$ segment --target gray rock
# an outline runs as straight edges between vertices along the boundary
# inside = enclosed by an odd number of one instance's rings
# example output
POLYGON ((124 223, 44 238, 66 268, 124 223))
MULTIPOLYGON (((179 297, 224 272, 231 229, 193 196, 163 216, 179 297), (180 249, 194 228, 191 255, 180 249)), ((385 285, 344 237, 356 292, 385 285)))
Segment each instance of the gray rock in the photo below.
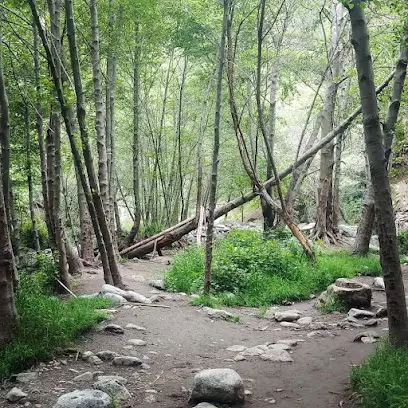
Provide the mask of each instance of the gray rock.
POLYGON ((365 326, 370 327, 377 326, 378 324, 378 320, 376 319, 370 319, 368 320, 364 322, 363 321, 364 325, 365 326))
POLYGON ((283 322, 280 323, 280 325, 287 328, 300 329, 301 327, 300 325, 296 323, 283 321, 283 322))
POLYGON ((242 361, 246 360, 246 357, 240 353, 238 354, 234 357, 234 361, 242 361))
POLYGON ((282 344, 278 343, 276 344, 271 344, 267 347, 270 349, 281 350, 291 350, 291 346, 287 344, 282 344))
POLYGON ((103 364, 103 362, 98 356, 94 355, 93 355, 89 357, 87 361, 95 365, 99 365, 103 364))
POLYGON ((137 346, 146 346, 147 344, 144 340, 138 339, 130 339, 126 342, 130 345, 137 346))
POLYGON ((192 408, 217 408, 217 407, 211 404, 206 402, 202 402, 192 408))
POLYGON ((372 286, 377 289, 384 290, 385 290, 385 286, 384 279, 381 277, 376 277, 373 281, 373 282, 372 286))
POLYGON ((144 327, 135 325, 135 324, 130 323, 126 325, 125 328, 130 329, 136 330, 139 331, 144 331, 148 330, 144 327))
POLYGON ((104 327, 104 331, 106 331, 115 334, 124 334, 124 330, 120 325, 114 324, 108 324, 108 325, 104 327))
POLYGON ((113 363, 113 365, 120 366, 140 366, 143 362, 143 361, 136 357, 130 356, 122 356, 114 358, 113 363))
POLYGON ((94 356, 94 353, 91 351, 84 351, 81 355, 81 359, 84 361, 89 361, 90 357, 94 356))
POLYGON ((242 345, 234 345, 229 347, 228 346, 227 351, 235 352, 239 352, 238 353, 243 351, 247 349, 247 347, 242 345))
POLYGON ((132 291, 128 291, 124 297, 124 298, 130 302, 136 303, 151 304, 152 302, 151 300, 140 294, 136 292, 132 291))
POLYGON ((349 310, 348 315, 349 316, 357 319, 360 318, 371 318, 375 317, 374 313, 371 312, 366 310, 362 310, 354 308, 353 308, 349 310))
POLYGON ((203 309, 211 319, 220 320, 233 321, 237 321, 238 317, 224 310, 220 309, 214 309, 207 307, 203 307, 203 309))
POLYGON ((275 313, 275 320, 279 322, 293 322, 299 319, 300 317, 300 313, 297 311, 292 311, 288 310, 290 311, 276 312, 275 313))
POLYGON ((27 383, 36 380, 38 377, 38 372, 24 372, 16 375, 16 381, 20 383, 27 383))
POLYGON ((123 297, 126 298, 125 296, 127 293, 127 291, 120 289, 112 285, 106 284, 104 286, 103 284, 101 291, 99 292, 103 295, 106 293, 112 293, 123 297))
POLYGON ((120 355, 117 353, 110 350, 105 350, 103 351, 97 352, 96 355, 98 357, 103 361, 112 361, 115 357, 119 357, 120 355))
POLYGON ((98 381, 102 381, 113 380, 118 382, 124 385, 127 384, 128 380, 125 378, 121 376, 115 375, 99 375, 97 379, 98 381))
POLYGON ((303 341, 305 340, 291 339, 283 339, 276 341, 275 344, 283 344, 291 346, 291 347, 296 346, 298 345, 299 341, 303 341))
POLYGON ((112 304, 116 306, 118 306, 127 303, 126 299, 123 297, 117 294, 113 293, 106 293, 101 297, 111 300, 112 304))
POLYGON ((244 385, 243 381, 237 372, 229 368, 221 369, 209 369, 201 371, 194 377, 193 388, 190 398, 191 402, 213 402, 224 403, 228 404, 241 403, 245 400, 244 391, 244 385))
POLYGON ((62 395, 57 401, 53 408, 113 408, 112 398, 107 394, 99 390, 86 389, 84 390, 78 390, 62 395))
POLYGON ((362 337, 360 340, 361 342, 365 344, 370 344, 375 343, 379 340, 372 337, 362 337))
POLYGON ((372 292, 370 287, 362 283, 356 281, 343 278, 340 278, 336 280, 335 284, 331 285, 327 288, 327 297, 338 300, 345 306, 348 308, 368 308, 371 306, 372 292))
POLYGON ((126 387, 120 382, 116 380, 110 379, 103 379, 99 380, 93 384, 93 388, 102 391, 111 396, 114 400, 118 400, 123 401, 132 397, 126 387))
POLYGON ((242 355, 245 356, 258 356, 262 354, 267 350, 268 350, 268 346, 264 345, 260 345, 248 348, 239 353, 242 355))
POLYGON ((72 380, 79 382, 85 381, 84 382, 88 381, 92 381, 94 378, 94 374, 91 372, 86 372, 77 376, 72 380))
POLYGON ((163 280, 162 279, 158 279, 156 280, 151 280, 149 283, 150 286, 160 290, 165 290, 165 285, 163 280))
POLYGON ((362 338, 367 338, 378 339, 381 337, 376 332, 372 331, 368 331, 360 333, 356 336, 355 337, 353 341, 355 342, 362 341, 362 338))
POLYGON ((27 394, 23 392, 20 388, 14 387, 14 388, 10 390, 7 394, 6 398, 8 401, 13 403, 18 401, 27 396, 27 394))
POLYGON ((286 350, 272 348, 260 356, 262 360, 278 362, 292 362, 294 361, 290 355, 286 350))
POLYGON ((313 322, 313 318, 311 317, 302 317, 297 320, 297 324, 300 324, 302 326, 308 326, 313 322))

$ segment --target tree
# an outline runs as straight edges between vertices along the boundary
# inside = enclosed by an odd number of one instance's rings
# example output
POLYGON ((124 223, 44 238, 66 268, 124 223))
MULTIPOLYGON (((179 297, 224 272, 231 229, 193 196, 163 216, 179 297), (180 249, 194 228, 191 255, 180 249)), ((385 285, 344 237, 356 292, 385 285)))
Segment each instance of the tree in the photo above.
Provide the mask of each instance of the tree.
POLYGON ((358 75, 358 81, 363 115, 364 133, 367 153, 370 167, 371 181, 373 188, 377 222, 377 226, 380 245, 380 255, 384 278, 387 301, 390 343, 397 348, 408 346, 408 318, 398 249, 396 237, 396 231, 387 164, 387 158, 383 143, 383 133, 381 127, 374 82, 374 76, 368 29, 363 6, 364 2, 360 0, 354 0, 346 4, 350 16, 352 31, 352 43, 355 50, 356 64, 358 75))

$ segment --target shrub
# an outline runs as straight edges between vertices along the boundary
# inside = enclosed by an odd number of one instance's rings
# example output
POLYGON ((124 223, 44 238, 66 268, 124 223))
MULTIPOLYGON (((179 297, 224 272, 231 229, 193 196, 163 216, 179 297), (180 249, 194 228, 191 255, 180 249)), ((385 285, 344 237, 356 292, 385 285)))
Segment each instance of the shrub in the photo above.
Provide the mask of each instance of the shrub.
MULTIPOLYGON (((368 274, 379 275, 381 270, 378 258, 371 256, 366 258, 354 257, 345 252, 318 252, 316 265, 311 264, 303 253, 299 244, 291 238, 282 243, 276 240, 264 239, 260 233, 253 231, 242 231, 234 230, 226 238, 215 243, 213 255, 212 278, 212 294, 211 303, 216 304, 247 306, 260 306, 287 301, 308 299, 312 293, 324 290, 330 284, 340 277, 351 278, 358 274, 368 274)), ((192 246, 187 249, 178 253, 170 270, 165 277, 167 289, 189 293, 202 293, 204 265, 204 249, 192 246)))
MULTIPOLYGON (((31 219, 29 219, 23 223, 21 229, 20 234, 20 238, 22 246, 24 246, 28 248, 35 249, 35 238, 32 229, 32 224, 31 219)), ((40 218, 37 214, 36 218, 36 222, 39 238, 40 248, 45 250, 48 246, 48 232, 46 224, 41 217, 40 218)))
POLYGON ((398 234, 397 239, 400 254, 407 255, 408 255, 408 231, 403 231, 398 234))
POLYGON ((391 348, 387 343, 379 346, 373 355, 369 357, 359 366, 352 369, 351 374, 351 382, 354 389, 359 396, 362 408, 408 408, 408 349, 397 349, 391 348))

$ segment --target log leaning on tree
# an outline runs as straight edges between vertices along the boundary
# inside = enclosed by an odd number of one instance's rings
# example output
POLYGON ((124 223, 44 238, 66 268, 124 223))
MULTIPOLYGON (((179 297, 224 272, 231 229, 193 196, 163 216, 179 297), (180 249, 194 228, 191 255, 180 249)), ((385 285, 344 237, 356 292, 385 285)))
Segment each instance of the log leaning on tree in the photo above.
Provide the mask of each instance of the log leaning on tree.
MULTIPOLYGON (((197 228, 197 221, 196 217, 191 217, 178 224, 175 225, 153 236, 139 242, 121 251, 119 254, 128 258, 141 257, 153 251, 156 246, 157 250, 175 242, 187 234, 193 231, 197 228)), ((354 120, 361 112, 361 105, 343 121, 322 139, 312 148, 307 151, 293 164, 279 173, 279 179, 283 179, 292 173, 293 170, 301 165, 316 154, 319 150, 332 140, 339 134, 347 130, 354 120)), ((250 192, 231 201, 215 210, 215 219, 220 217, 248 202, 258 196, 258 192, 250 192)), ((381 85, 376 88, 376 93, 379 94, 386 88, 394 76, 395 71, 392 71, 381 85)), ((271 178, 262 185, 266 188, 276 184, 275 178, 271 178)))

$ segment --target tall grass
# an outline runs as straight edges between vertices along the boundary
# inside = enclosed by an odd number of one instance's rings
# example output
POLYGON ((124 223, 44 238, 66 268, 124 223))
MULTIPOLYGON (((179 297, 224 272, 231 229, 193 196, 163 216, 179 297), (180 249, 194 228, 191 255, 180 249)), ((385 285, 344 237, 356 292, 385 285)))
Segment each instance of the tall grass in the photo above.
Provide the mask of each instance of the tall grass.
MULTIPOLYGON (((308 299, 311 294, 323 290, 336 279, 340 277, 351 278, 359 274, 366 275, 379 275, 381 270, 378 258, 373 256, 365 258, 351 256, 344 251, 328 252, 318 252, 316 264, 311 264, 305 256, 296 241, 287 238, 283 241, 264 239, 261 234, 254 231, 236 231, 231 232, 226 238, 217 242, 214 249, 214 256, 212 272, 212 293, 222 304, 244 306, 260 306, 287 301, 301 300, 308 299)), ((171 270, 165 275, 165 282, 168 289, 190 293, 201 293, 203 284, 204 254, 203 249, 192 246, 178 254, 175 258, 171 270)))

